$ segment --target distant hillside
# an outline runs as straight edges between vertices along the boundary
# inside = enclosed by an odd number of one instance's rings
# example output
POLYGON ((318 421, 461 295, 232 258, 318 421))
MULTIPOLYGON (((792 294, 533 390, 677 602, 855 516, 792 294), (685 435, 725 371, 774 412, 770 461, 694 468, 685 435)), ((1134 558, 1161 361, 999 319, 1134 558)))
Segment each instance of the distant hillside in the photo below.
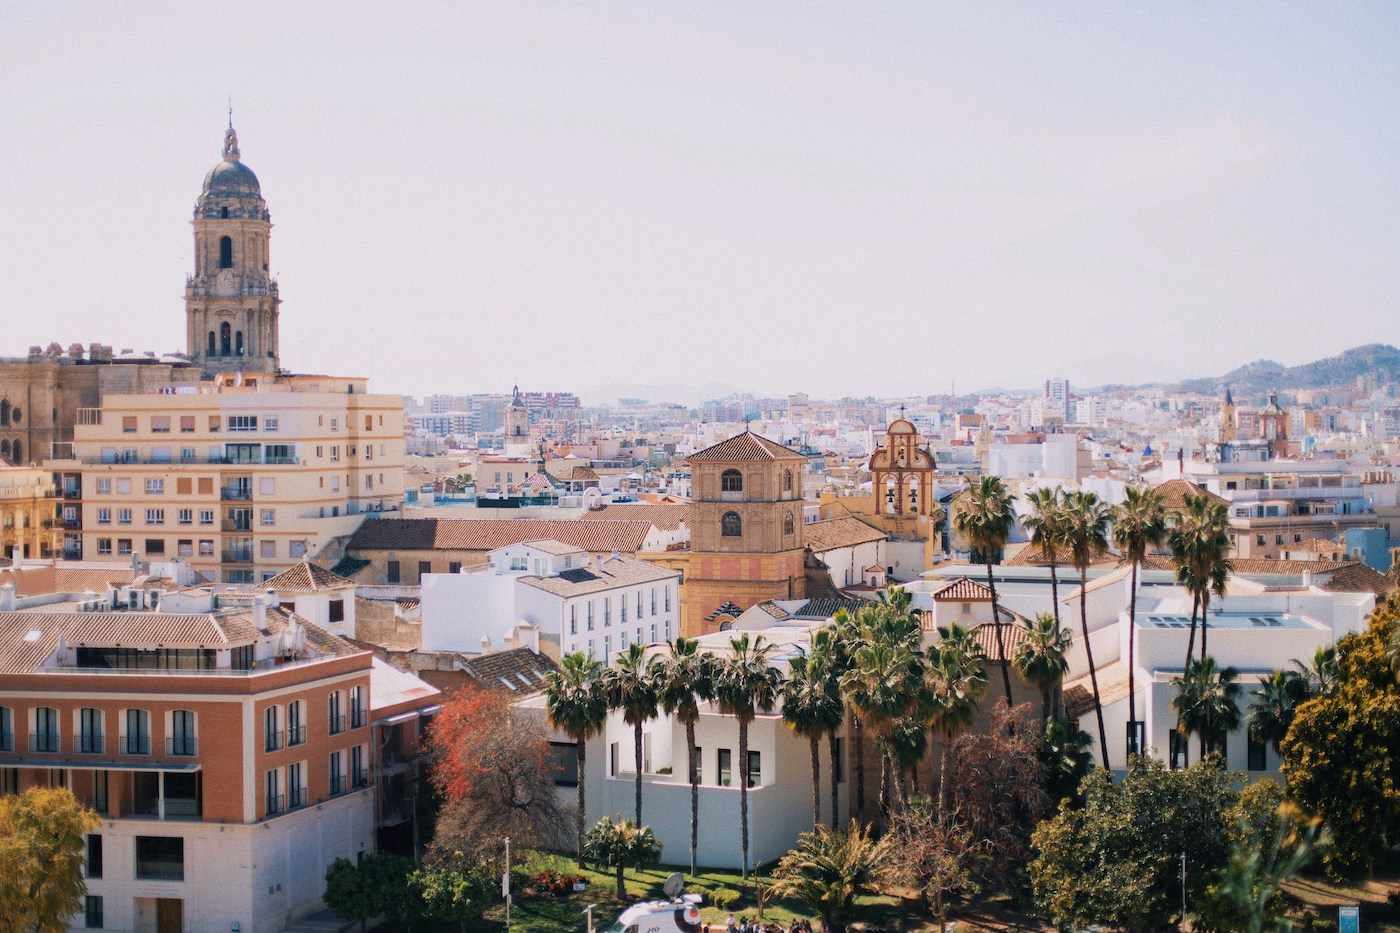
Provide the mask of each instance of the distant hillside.
POLYGON ((1184 391, 1211 394, 1221 391, 1228 384, 1235 392, 1256 393, 1277 389, 1283 391, 1344 385, 1354 386, 1359 375, 1375 374, 1380 381, 1400 380, 1400 350, 1388 344, 1372 344, 1346 350, 1337 356, 1293 367, 1285 367, 1275 361, 1261 360, 1247 364, 1219 377, 1183 381, 1179 386, 1184 391))

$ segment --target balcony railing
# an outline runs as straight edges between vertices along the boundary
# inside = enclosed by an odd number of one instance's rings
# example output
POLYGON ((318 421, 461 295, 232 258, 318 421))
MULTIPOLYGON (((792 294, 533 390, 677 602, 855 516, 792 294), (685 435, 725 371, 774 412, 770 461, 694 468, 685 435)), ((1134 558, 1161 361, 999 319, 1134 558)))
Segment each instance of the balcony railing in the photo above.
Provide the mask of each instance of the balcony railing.
POLYGON ((223 563, 252 563, 254 559, 252 549, 244 550, 226 550, 221 552, 221 559, 223 563))
POLYGON ((305 725, 289 726, 286 731, 287 741, 287 746, 290 747, 304 744, 305 740, 305 725))
POLYGON ((38 733, 30 735, 28 745, 30 752, 41 753, 57 753, 60 749, 60 736, 56 733, 38 733))
POLYGON ((0 751, 10 752, 14 751, 13 732, 7 730, 0 733, 0 751))
POLYGON ((286 812, 286 799, 285 795, 277 795, 268 798, 266 802, 266 816, 271 817, 286 812))
POLYGON ((368 722, 368 711, 363 708, 356 708, 351 710, 350 721, 350 728, 357 729, 366 726, 368 722))
POLYGON ((166 754, 172 756, 192 757, 197 755, 197 739, 192 736, 174 736, 166 738, 166 754))
POLYGON ((64 560, 82 560, 82 552, 81 548, 64 548, 61 553, 64 560))
POLYGON ((359 788, 367 787, 369 782, 368 771, 363 769, 356 772, 352 775, 352 787, 359 788))
POLYGON ((235 532, 250 533, 254 530, 254 525, 251 518, 238 518, 232 519, 226 518, 221 521, 221 530, 225 532, 235 532))
POLYGON ((330 795, 334 796, 342 794, 346 791, 346 779, 344 775, 338 774, 332 774, 330 778, 330 795))
POLYGON ((308 805, 308 796, 306 786, 290 788, 288 796, 288 808, 293 809, 308 805))
POLYGON ((268 732, 265 737, 265 751, 270 752, 280 750, 283 746, 284 733, 279 730, 274 732, 268 732))
POLYGON ((226 501, 250 501, 253 496, 251 487, 221 487, 220 492, 220 499, 226 501))
POLYGON ((346 727, 346 717, 343 715, 329 717, 329 734, 334 735, 339 734, 344 732, 346 727))
POLYGON ((121 735, 119 742, 119 747, 122 754, 131 755, 150 755, 150 737, 146 735, 121 735))
POLYGON ((105 750, 105 736, 100 733, 83 733, 79 735, 77 752, 84 754, 103 754, 105 750))

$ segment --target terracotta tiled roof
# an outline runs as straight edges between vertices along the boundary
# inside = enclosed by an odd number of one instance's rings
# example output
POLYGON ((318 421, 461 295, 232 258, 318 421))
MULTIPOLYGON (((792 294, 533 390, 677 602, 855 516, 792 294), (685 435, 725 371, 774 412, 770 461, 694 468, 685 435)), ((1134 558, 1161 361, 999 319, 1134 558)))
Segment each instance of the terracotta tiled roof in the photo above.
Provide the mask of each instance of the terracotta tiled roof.
POLYGON ((844 517, 805 524, 802 529, 807 548, 817 554, 843 547, 848 547, 887 539, 888 535, 883 531, 877 529, 854 517, 844 517))
MULTIPOLYGON (((1119 660, 1096 670, 1101 704, 1106 707, 1128 696, 1128 668, 1119 660)), ((1080 719, 1094 711, 1093 686, 1088 673, 1064 684, 1063 697, 1067 718, 1080 719)))
MULTIPOLYGON (((1039 546, 1034 544, 1026 543, 1002 562, 1001 566, 1014 567, 1048 567, 1049 563, 1045 558, 1039 546)), ((1106 564, 1116 564, 1120 558, 1108 551, 1096 552, 1089 566, 1100 566, 1106 564)), ((1057 567, 1070 567, 1071 562, 1067 554, 1061 548, 1057 553, 1057 567)))
POLYGON ((516 519, 381 519, 366 520, 352 537, 347 547, 347 551, 388 550, 460 550, 487 551, 532 540, 551 539, 596 553, 618 550, 623 553, 634 553, 640 550, 652 526, 649 522, 516 519))
MULTIPOLYGON (((997 642, 996 626, 989 623, 982 623, 972 629, 971 634, 989 661, 1000 662, 1002 658, 997 642)), ((1002 626, 1002 635, 1008 656, 1014 658, 1016 650, 1025 639, 1024 627, 1013 622, 1004 622, 1002 626)))
POLYGON ((646 521, 663 530, 676 530, 682 522, 689 522, 690 504, 659 504, 621 503, 619 504, 607 504, 584 513, 582 519, 590 521, 609 520, 646 521))
POLYGON ((571 597, 633 585, 679 578, 679 572, 642 559, 621 557, 604 561, 601 570, 595 565, 565 571, 549 577, 527 575, 519 578, 521 583, 562 597, 571 597))
POLYGON ((524 545, 553 555, 560 556, 580 553, 581 548, 550 539, 539 539, 523 542, 524 545))
POLYGON ((133 584, 133 574, 129 565, 113 564, 111 568, 96 569, 50 566, 0 570, 0 585, 11 583, 15 585, 17 596, 21 597, 63 593, 80 593, 91 591, 102 594, 111 588, 133 584))
POLYGON ((558 668, 554 661, 527 648, 516 648, 475 656, 463 656, 463 670, 485 688, 497 690, 507 690, 521 694, 534 694, 544 689, 544 676, 558 668))
POLYGON ((1199 495, 1205 492, 1214 503, 1227 503, 1225 499, 1207 490, 1203 487, 1183 479, 1172 479, 1157 485, 1154 489, 1163 499, 1164 507, 1169 511, 1183 511, 1186 507, 1185 499, 1189 495, 1199 495))
POLYGON ((278 592, 316 592, 328 589, 337 589, 355 586, 353 582, 338 574, 307 561, 303 562, 269 579, 261 585, 261 589, 272 589, 278 592))
POLYGON ((792 614, 796 617, 821 618, 823 619, 833 617, 839 610, 844 609, 852 613, 871 604, 869 600, 829 597, 808 600, 792 614))
POLYGON ((932 597, 935 601, 957 601, 961 602, 978 601, 990 601, 992 597, 991 590, 984 584, 965 576, 949 582, 939 589, 933 592, 932 597))
POLYGON ((804 456, 798 451, 748 431, 740 434, 691 455, 687 459, 688 463, 704 462, 754 461, 788 459, 805 460, 804 456))
POLYGON ((1345 550, 1344 546, 1331 539, 1324 537, 1313 537, 1286 547, 1290 551, 1304 551, 1322 554, 1332 554, 1345 550))
POLYGON ((1396 586, 1388 577, 1365 564, 1358 561, 1343 562, 1343 566, 1327 574, 1326 581, 1321 585, 1324 590, 1335 592, 1369 592, 1383 598, 1396 590, 1396 586))
POLYGON ((595 482, 599 480, 598 474, 588 463, 580 461, 557 461, 546 466, 547 473, 556 480, 567 482, 595 482))
POLYGON ((770 599, 757 604, 757 608, 778 620, 789 618, 789 613, 770 599))

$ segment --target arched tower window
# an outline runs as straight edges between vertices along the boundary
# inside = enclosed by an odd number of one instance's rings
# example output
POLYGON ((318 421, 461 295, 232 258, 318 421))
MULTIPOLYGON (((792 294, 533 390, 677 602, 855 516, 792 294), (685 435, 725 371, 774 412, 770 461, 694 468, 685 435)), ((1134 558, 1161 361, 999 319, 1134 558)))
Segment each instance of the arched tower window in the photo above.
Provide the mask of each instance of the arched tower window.
POLYGON ((8 426, 10 421, 10 403, 6 400, 0 402, 0 426, 8 426))
POLYGON ((220 325, 220 355, 225 356, 231 355, 231 343, 232 337, 230 324, 225 322, 220 325))
POLYGON ((220 211, 220 215, 221 219, 229 219, 229 209, 227 206, 223 206, 220 211))
POLYGON ((212 357, 216 355, 217 351, 216 337, 215 332, 211 330, 208 332, 207 349, 207 355, 212 357))
POLYGON ((784 535, 791 535, 795 533, 795 523, 793 514, 790 510, 784 513, 783 531, 784 535))
POLYGON ((225 269, 233 268, 233 243, 231 237, 223 235, 220 239, 219 252, 219 268, 225 269))
POLYGON ((791 469, 784 469, 783 474, 783 492, 792 492, 793 488, 793 479, 791 469))
POLYGON ((235 355, 240 357, 244 355, 244 338, 242 330, 236 332, 235 343, 235 355))
POLYGON ((724 537, 742 537, 742 518, 735 512, 727 512, 722 516, 721 523, 721 535, 724 537))
POLYGON ((10 453, 10 444, 9 440, 0 441, 0 456, 9 457, 10 453))
POLYGON ((738 492, 743 490, 743 478, 740 471, 735 469, 726 469, 721 475, 721 492, 738 492))

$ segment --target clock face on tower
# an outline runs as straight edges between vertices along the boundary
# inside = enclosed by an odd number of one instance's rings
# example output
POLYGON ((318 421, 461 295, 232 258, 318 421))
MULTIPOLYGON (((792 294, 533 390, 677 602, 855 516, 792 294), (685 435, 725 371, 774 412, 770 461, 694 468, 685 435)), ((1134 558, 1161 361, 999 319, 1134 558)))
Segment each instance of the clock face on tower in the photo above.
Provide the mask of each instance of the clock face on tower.
POLYGON ((231 291, 234 286, 234 277, 232 271, 228 270, 223 270, 218 274, 216 282, 218 288, 222 291, 231 291))

